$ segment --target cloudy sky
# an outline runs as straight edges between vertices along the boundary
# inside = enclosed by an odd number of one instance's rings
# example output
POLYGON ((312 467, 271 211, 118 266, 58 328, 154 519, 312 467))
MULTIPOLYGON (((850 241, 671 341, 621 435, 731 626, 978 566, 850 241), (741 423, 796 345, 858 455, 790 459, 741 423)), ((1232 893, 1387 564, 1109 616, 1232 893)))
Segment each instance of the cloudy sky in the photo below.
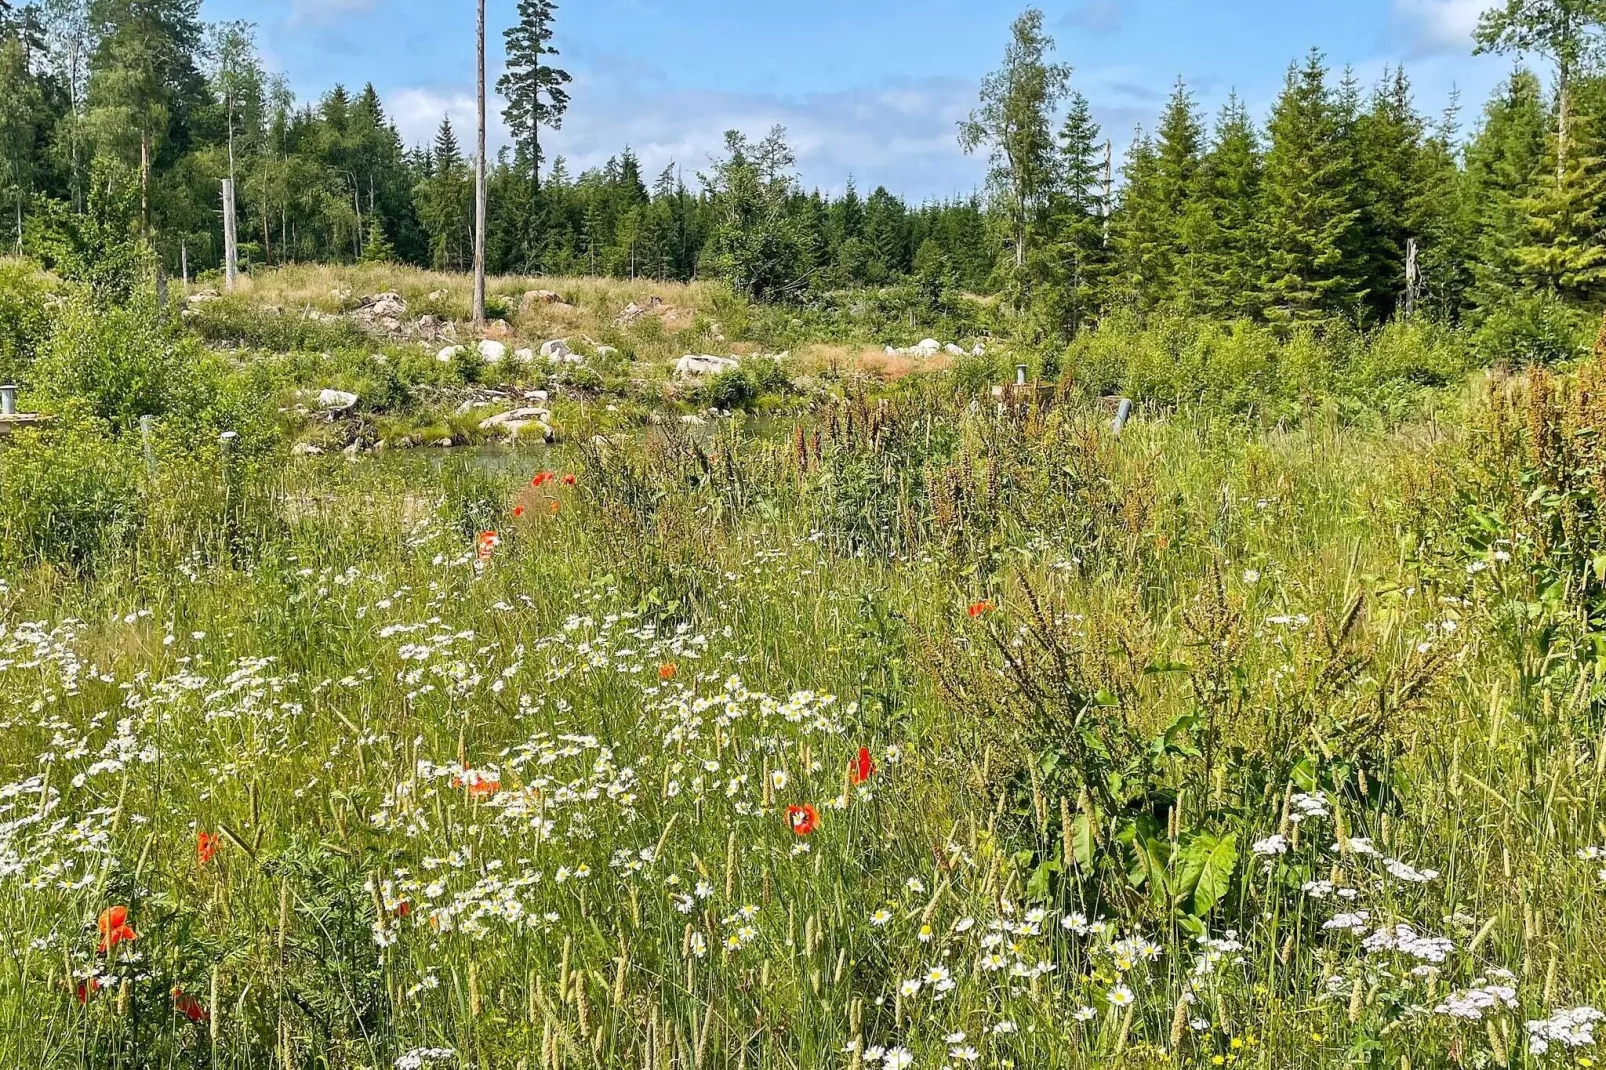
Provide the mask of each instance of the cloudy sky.
MULTIPOLYGON (((573 106, 551 144, 570 159, 571 172, 596 165, 629 144, 651 175, 673 161, 690 174, 705 166, 728 128, 761 134, 777 122, 788 128, 806 184, 837 191, 851 173, 863 191, 880 184, 915 200, 969 193, 980 181, 984 164, 960 153, 954 125, 974 106, 979 80, 999 63, 1021 0, 594 0, 560 0, 556 43, 573 78, 573 106)), ((1117 146, 1129 142, 1135 125, 1151 125, 1178 75, 1212 113, 1234 89, 1262 117, 1275 97, 1288 63, 1319 45, 1334 66, 1352 66, 1363 82, 1375 81, 1389 65, 1405 63, 1422 110, 1439 113, 1459 89, 1467 124, 1512 63, 1508 58, 1471 56, 1471 30, 1487 0, 1040 0, 1059 53, 1117 146)), ((205 0, 205 17, 253 21, 269 66, 288 75, 299 97, 314 98, 339 81, 354 89, 372 80, 409 143, 426 141, 447 113, 468 142, 474 115, 474 0, 205 0)), ((488 0, 492 84, 502 63, 501 30, 515 19, 516 0, 488 0)), ((492 131, 493 149, 508 137, 498 117, 492 131)))

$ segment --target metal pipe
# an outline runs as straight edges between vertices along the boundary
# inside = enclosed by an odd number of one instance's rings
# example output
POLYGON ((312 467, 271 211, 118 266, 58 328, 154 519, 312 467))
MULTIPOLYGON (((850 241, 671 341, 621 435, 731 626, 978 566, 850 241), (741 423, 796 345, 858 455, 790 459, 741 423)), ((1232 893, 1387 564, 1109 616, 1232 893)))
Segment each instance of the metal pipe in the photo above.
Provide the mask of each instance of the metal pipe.
POLYGON ((1121 398, 1117 414, 1112 426, 1112 432, 1118 436, 1126 425, 1131 415, 1133 404, 1129 398, 1121 398))
POLYGON ((1025 386, 1027 383, 1027 378, 1028 368, 1026 364, 1016 364, 1016 386, 1025 386))
POLYGON ((17 414, 17 405, 16 401, 18 387, 14 385, 0 385, 0 416, 13 416, 17 414))

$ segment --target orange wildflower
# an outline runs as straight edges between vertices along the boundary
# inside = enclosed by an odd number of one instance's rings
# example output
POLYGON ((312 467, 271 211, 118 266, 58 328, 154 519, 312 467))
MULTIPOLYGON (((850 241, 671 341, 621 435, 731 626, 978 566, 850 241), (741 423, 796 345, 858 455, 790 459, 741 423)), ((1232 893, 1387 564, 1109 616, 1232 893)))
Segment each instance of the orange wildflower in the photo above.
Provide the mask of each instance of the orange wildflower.
POLYGON ((813 832, 817 826, 818 820, 818 813, 813 806, 808 804, 788 806, 787 813, 789 824, 794 834, 801 837, 806 836, 813 832))
POLYGON ((118 904, 102 912, 97 921, 97 927, 101 937, 97 950, 103 953, 109 952, 120 943, 137 939, 136 931, 128 924, 128 907, 118 904))
POLYGON ((213 858, 216 852, 218 838, 203 831, 197 832, 196 849, 198 866, 205 867, 213 858))
POLYGON ((851 780, 854 785, 863 784, 876 774, 877 770, 876 766, 867 747, 861 747, 851 766, 850 775, 851 780))
POLYGON ((184 992, 181 988, 175 987, 172 991, 172 995, 175 1011, 192 1021, 198 1023, 205 1022, 209 1016, 205 1007, 197 998, 184 992))

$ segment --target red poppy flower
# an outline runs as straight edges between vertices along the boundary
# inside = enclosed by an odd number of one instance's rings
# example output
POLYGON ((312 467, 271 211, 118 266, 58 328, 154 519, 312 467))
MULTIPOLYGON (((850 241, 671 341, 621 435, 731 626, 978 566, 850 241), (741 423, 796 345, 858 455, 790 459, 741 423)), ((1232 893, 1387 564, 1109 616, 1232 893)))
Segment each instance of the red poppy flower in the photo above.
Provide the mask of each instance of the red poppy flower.
POLYGON ((477 541, 477 558, 482 563, 489 562, 501 541, 497 532, 493 531, 482 532, 477 541))
POLYGON ((564 476, 563 481, 564 485, 572 487, 577 484, 577 477, 573 474, 568 474, 564 476))
POLYGON ((184 992, 181 988, 175 987, 172 991, 172 995, 175 1011, 196 1023, 205 1022, 209 1016, 205 1007, 197 998, 184 992))
POLYGON ((96 922, 101 938, 97 949, 103 953, 108 952, 122 942, 137 940, 137 933, 128 923, 128 907, 119 904, 103 911, 96 922))
POLYGON ((202 831, 197 833, 196 848, 198 866, 203 867, 209 863, 216 853, 217 843, 216 837, 202 831))
POLYGON ((75 997, 79 1003, 84 1004, 99 988, 98 979, 92 976, 78 983, 75 990, 75 997))
POLYGON ((401 901, 396 905, 395 912, 398 918, 405 918, 409 916, 411 912, 411 906, 409 902, 405 901, 401 901))
POLYGON ((787 811, 788 820, 791 828, 796 836, 806 836, 813 832, 817 826, 818 820, 818 814, 814 807, 808 804, 788 806, 787 811))
POLYGON ((665 663, 659 667, 659 676, 662 681, 667 681, 671 680, 676 676, 678 669, 674 663, 665 663))
POLYGON ((531 481, 533 487, 539 488, 548 482, 552 481, 556 478, 554 473, 544 471, 537 474, 531 481))
POLYGON ((970 618, 975 619, 993 611, 997 608, 991 600, 984 600, 971 604, 968 608, 968 614, 970 618))
POLYGON ((877 768, 871 756, 869 749, 862 746, 851 765, 850 774, 853 785, 863 784, 876 774, 877 768))
POLYGON ((522 518, 526 510, 523 505, 518 505, 513 509, 512 514, 515 519, 522 518))
POLYGON ((549 506, 550 511, 554 516, 561 510, 561 503, 557 501, 552 501, 549 506))

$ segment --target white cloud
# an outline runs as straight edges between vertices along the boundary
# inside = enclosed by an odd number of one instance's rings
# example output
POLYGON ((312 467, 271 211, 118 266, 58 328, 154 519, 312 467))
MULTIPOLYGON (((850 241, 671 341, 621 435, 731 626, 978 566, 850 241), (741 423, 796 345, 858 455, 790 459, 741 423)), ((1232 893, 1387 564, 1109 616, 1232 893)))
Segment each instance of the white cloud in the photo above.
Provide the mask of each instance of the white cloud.
MULTIPOLYGON (((405 88, 384 94, 384 103, 405 144, 412 146, 432 144, 443 118, 449 117, 464 155, 472 157, 478 122, 476 104, 472 92, 446 92, 422 88, 405 88)), ((499 148, 510 143, 508 131, 500 116, 501 100, 493 96, 488 101, 488 154, 493 157, 499 148)))
MULTIPOLYGON (((732 128, 760 137, 776 124, 786 126, 804 185, 838 192, 851 174, 864 193, 881 184, 912 201, 968 194, 980 184, 985 163, 962 155, 957 144, 957 123, 975 105, 976 85, 963 79, 940 77, 892 80, 881 85, 794 96, 669 88, 656 79, 601 63, 598 69, 574 72, 573 103, 561 130, 542 132, 549 154, 564 154, 571 174, 601 165, 628 145, 637 154, 649 183, 666 165, 676 164, 688 185, 697 186, 696 176, 723 147, 723 132, 732 128)), ((407 88, 386 93, 386 105, 408 145, 432 141, 443 115, 449 115, 466 152, 478 121, 472 91, 407 88)), ((504 102, 492 97, 491 155, 511 140, 499 114, 504 102)))
POLYGON ((1395 21, 1407 33, 1412 53, 1418 55, 1470 52, 1473 46, 1473 34, 1482 12, 1488 7, 1490 0, 1392 0, 1395 21))

